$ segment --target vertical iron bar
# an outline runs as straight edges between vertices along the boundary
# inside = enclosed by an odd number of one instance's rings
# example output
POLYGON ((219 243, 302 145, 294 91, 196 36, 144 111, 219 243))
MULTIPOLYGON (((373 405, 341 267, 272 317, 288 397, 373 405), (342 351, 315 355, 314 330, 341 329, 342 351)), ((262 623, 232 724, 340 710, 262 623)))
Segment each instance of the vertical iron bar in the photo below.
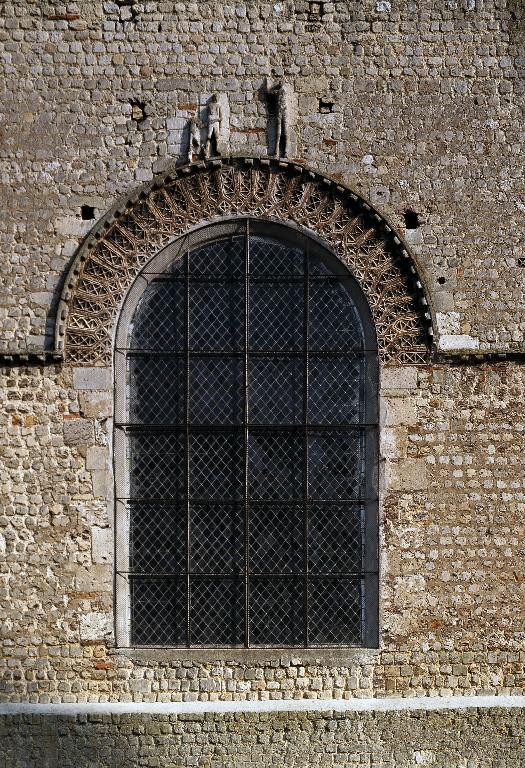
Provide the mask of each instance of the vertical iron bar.
POLYGON ((190 506, 190 432, 189 428, 190 420, 190 252, 188 243, 185 255, 185 281, 186 285, 185 298, 185 354, 186 376, 185 407, 185 482, 186 528, 186 644, 189 648, 191 644, 191 621, 190 617, 191 595, 190 575, 191 557, 190 543, 191 539, 190 506))
POLYGON ((303 321, 303 436, 304 443, 303 448, 303 535, 304 539, 303 546, 303 587, 304 641, 305 647, 309 646, 308 606, 309 585, 308 574, 309 570, 308 555, 309 515, 308 486, 308 394, 309 373, 308 369, 309 363, 309 336, 308 332, 309 320, 309 242, 306 237, 304 243, 304 298, 303 321))
POLYGON ((244 636, 245 647, 249 647, 250 643, 249 608, 249 591, 250 587, 249 572, 249 506, 248 502, 249 482, 248 448, 249 432, 248 426, 249 422, 249 358, 248 354, 249 346, 249 263, 250 249, 249 240, 250 234, 249 219, 246 219, 245 236, 245 268, 244 273, 245 277, 244 294, 244 522, 245 526, 244 555, 244 595, 245 599, 244 636))

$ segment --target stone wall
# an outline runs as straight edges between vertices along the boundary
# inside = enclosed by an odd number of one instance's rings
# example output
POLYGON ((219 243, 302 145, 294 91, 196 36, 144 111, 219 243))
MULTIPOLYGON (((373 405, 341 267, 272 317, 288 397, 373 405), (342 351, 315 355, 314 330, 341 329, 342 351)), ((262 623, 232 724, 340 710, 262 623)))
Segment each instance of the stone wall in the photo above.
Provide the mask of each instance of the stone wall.
POLYGON ((80 715, 73 717, 36 716, 5 716, 0 719, 0 748, 5 768, 86 768, 105 765, 114 768, 154 767, 173 768, 252 768, 313 766, 323 768, 338 766, 349 768, 520 768, 525 760, 524 710, 475 709, 456 712, 334 713, 283 713, 204 715, 80 715))
POLYGON ((0 319, 2 345, 15 349, 51 344, 54 313, 63 274, 83 235, 116 200, 187 154, 188 120, 214 91, 229 102, 229 153, 267 155, 268 106, 264 96, 266 84, 285 76, 297 98, 297 157, 308 166, 348 183, 385 212, 410 243, 429 285, 442 347, 521 349, 525 329, 521 229, 525 206, 521 163, 525 9, 518 0, 418 0, 315 2, 178 3, 171 0, 65 2, 5 0, 0 17, 2 211, 0 226, 2 255, 0 319))
POLYGON ((116 650, 114 646, 113 515, 111 460, 111 406, 110 371, 53 366, 5 369, 1 384, 3 514, 0 518, 4 613, 1 694, 2 701, 159 701, 395 695, 443 695, 459 693, 520 693, 525 691, 525 653, 523 649, 524 551, 523 424, 524 368, 511 362, 496 364, 389 367, 382 370, 381 491, 381 644, 379 649, 284 651, 204 651, 116 650))
MULTIPOLYGON (((6 365, 0 379, 0 702, 171 702, 525 693, 524 606, 524 367, 525 301, 521 228, 525 209, 522 162, 525 55, 525 9, 518 0, 357 0, 307 2, 179 3, 172 0, 61 2, 57 0, 5 0, 0 3, 0 353, 52 352, 56 311, 65 275, 87 232, 118 200, 188 156, 189 120, 217 92, 229 121, 224 154, 264 157, 269 154, 267 85, 286 79, 294 100, 294 161, 350 186, 376 207, 404 239, 426 284, 439 351, 447 353, 422 366, 383 366, 381 373, 381 503, 380 646, 376 649, 206 651, 116 649, 114 627, 113 370, 74 368, 67 362, 6 365), (513 353, 513 360, 464 359, 461 352, 513 353)), ((110 765, 222 766, 281 765, 466 768, 515 768, 525 763, 522 710, 443 712, 159 715, 13 716, 4 718, 0 752, 7 767, 110 765)))

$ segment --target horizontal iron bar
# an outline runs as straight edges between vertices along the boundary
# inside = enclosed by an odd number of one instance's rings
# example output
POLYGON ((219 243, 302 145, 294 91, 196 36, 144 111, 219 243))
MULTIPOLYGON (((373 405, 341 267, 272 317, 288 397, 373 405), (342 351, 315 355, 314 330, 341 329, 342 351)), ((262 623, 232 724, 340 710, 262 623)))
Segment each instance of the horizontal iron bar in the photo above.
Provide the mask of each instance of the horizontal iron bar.
MULTIPOLYGON (((305 503, 310 504, 322 504, 339 505, 376 503, 378 498, 366 497, 342 498, 338 499, 317 499, 313 497, 302 497, 291 499, 249 499, 251 506, 300 506, 305 503)), ((116 500, 125 503, 134 503, 151 504, 155 503, 167 505, 174 505, 187 502, 188 498, 184 495, 177 498, 173 496, 167 499, 162 497, 117 497, 116 500)), ((244 501, 240 498, 232 499, 214 499, 190 498, 192 505, 208 506, 229 505, 227 506, 243 505, 244 501)))
POLYGON ((206 284, 212 283, 221 284, 237 283, 244 287, 246 276, 254 282, 263 283, 295 283, 302 284, 307 280, 311 283, 329 283, 337 285, 347 283, 351 285, 353 281, 352 276, 336 275, 309 274, 308 276, 303 273, 282 273, 272 272, 262 273, 258 272, 246 273, 239 269, 231 273, 223 272, 188 272, 168 273, 144 272, 143 275, 154 279, 155 282, 164 282, 185 284, 188 278, 190 282, 206 284))
MULTIPOLYGON (((344 649, 363 648, 362 643, 349 643, 316 644, 312 643, 299 645, 277 644, 233 644, 229 645, 213 644, 169 645, 152 644, 148 645, 136 645, 120 646, 131 650, 152 649, 162 649, 163 651, 178 650, 239 650, 254 649, 267 650, 320 649, 318 650, 327 649, 340 648, 344 649)), ((11 705, 15 707, 18 705, 11 705)))
MULTIPOLYGON (((249 571, 250 577, 254 576, 266 579, 293 579, 300 581, 322 579, 360 579, 366 576, 377 576, 379 571, 337 571, 324 573, 300 572, 289 573, 282 571, 249 571)), ((182 579, 188 577, 188 571, 148 571, 144 573, 137 571, 126 571, 116 570, 120 576, 129 576, 134 579, 182 579)), ((237 581, 244 584, 245 570, 240 570, 233 573, 215 573, 211 571, 189 571, 189 577, 196 579, 218 579, 222 581, 237 581)))
MULTIPOLYGON (((224 433, 234 435, 242 435, 246 425, 242 423, 234 424, 213 424, 191 423, 187 425, 183 424, 152 424, 125 422, 115 423, 115 428, 134 433, 145 434, 160 433, 178 433, 185 434, 188 426, 191 434, 224 433)), ((364 422, 352 424, 330 424, 321 425, 313 423, 307 424, 261 424, 251 423, 247 426, 250 432, 255 435, 272 433, 273 434, 283 434, 303 436, 305 428, 309 430, 308 434, 329 433, 340 434, 351 433, 356 431, 377 429, 379 425, 377 422, 364 422)))
MULTIPOLYGON (((117 347, 115 351, 124 354, 133 359, 138 358, 160 358, 173 359, 178 358, 185 359, 188 353, 192 357, 199 359, 219 357, 228 358, 243 358, 246 353, 245 349, 199 350, 191 349, 187 351, 182 349, 158 350, 154 349, 117 347)), ((304 358, 307 351, 309 358, 334 358, 348 361, 351 355, 359 359, 366 357, 376 357, 378 353, 376 349, 365 349, 361 348, 344 348, 335 350, 301 349, 254 350, 248 349, 249 359, 261 357, 283 357, 304 358)))
MULTIPOLYGON (((322 505, 326 504, 335 505, 344 505, 353 504, 358 505, 377 502, 377 497, 358 497, 335 499, 319 499, 310 496, 306 497, 301 496, 300 499, 250 499, 250 506, 280 506, 301 507, 305 502, 310 505, 322 505)), ((177 504, 188 501, 187 496, 164 498, 166 497, 127 497, 117 496, 116 500, 123 503, 142 503, 146 504, 157 503, 161 503, 168 506, 177 504)), ((245 499, 235 499, 231 500, 225 499, 214 500, 195 498, 190 499, 193 506, 211 507, 220 505, 237 506, 243 506, 245 499)))

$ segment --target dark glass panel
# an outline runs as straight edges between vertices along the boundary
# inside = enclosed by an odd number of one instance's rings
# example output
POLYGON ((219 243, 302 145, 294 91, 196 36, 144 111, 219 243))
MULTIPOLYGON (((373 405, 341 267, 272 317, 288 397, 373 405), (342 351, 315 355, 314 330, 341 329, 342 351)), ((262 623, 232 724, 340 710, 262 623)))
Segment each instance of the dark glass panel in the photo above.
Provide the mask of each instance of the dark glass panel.
POLYGON ((275 577, 271 578, 253 577, 250 583, 250 640, 253 645, 295 645, 304 643, 305 633, 304 600, 304 586, 302 580, 294 577, 275 577))
POLYGON ((274 282, 252 283, 250 289, 250 330, 249 343, 251 351, 286 351, 301 350, 303 346, 303 312, 304 290, 303 282, 274 282))
POLYGON ((303 468, 303 439, 301 435, 284 433, 262 434, 252 434, 249 439, 248 472, 249 494, 252 499, 269 500, 273 499, 292 500, 302 498, 303 468))
POLYGON ((244 513, 242 506, 231 504, 192 504, 190 512, 190 535, 191 569, 193 573, 224 574, 238 574, 244 569, 244 513))
POLYGON ((308 465, 309 497, 316 499, 350 499, 359 497, 362 490, 362 485, 361 481, 363 469, 362 434, 356 431, 348 432, 332 432, 312 434, 309 436, 308 465))
POLYGON ((308 515, 308 555, 310 572, 323 574, 338 573, 355 573, 360 571, 362 566, 362 532, 364 520, 364 511, 361 507, 348 504, 314 503, 309 506, 308 515))
POLYGON ((186 368, 184 357, 161 357, 143 355, 135 357, 131 357, 129 361, 130 383, 130 422, 140 424, 170 424, 177 425, 184 424, 185 416, 186 368))
POLYGON ((260 425, 297 425, 302 423, 303 419, 304 361, 302 357, 266 356, 251 359, 249 366, 249 405, 250 423, 260 425))
POLYGON ((190 456, 189 467, 190 495, 191 499, 210 500, 240 500, 243 496, 244 481, 243 460, 243 441, 241 433, 206 432, 190 434, 190 456))
POLYGON ((309 362, 308 420, 311 424, 323 425, 354 424, 362 421, 362 399, 363 360, 358 357, 329 357, 311 356, 309 362))
POLYGON ((190 349, 195 352, 202 351, 238 351, 244 348, 244 333, 242 320, 244 313, 244 286, 243 282, 221 281, 208 282, 191 280, 189 293, 190 333, 190 349))
POLYGON ((139 434, 131 434, 130 439, 130 494, 132 498, 180 499, 185 492, 184 480, 185 476, 185 448, 182 434, 146 432, 139 434))
POLYGON ((266 237, 250 236, 250 276, 295 276, 302 275, 304 271, 304 253, 301 248, 291 247, 276 240, 266 237))
POLYGON ((244 362, 242 358, 214 357, 200 357, 192 356, 190 360, 189 411, 190 424, 198 425, 233 425, 242 424, 244 416, 244 362))
POLYGON ((139 503, 135 502, 130 504, 130 564, 132 572, 141 573, 171 573, 184 572, 186 568, 186 511, 182 504, 150 503, 139 503))
POLYGON ((360 579, 342 578, 311 578, 309 582, 309 641, 313 644, 340 644, 359 643, 361 639, 361 583, 360 579))
POLYGON ((133 349, 164 351, 182 350, 184 346, 185 312, 184 308, 185 298, 185 285, 183 281, 171 280, 155 280, 146 289, 139 304, 134 316, 130 345, 133 349))
POLYGON ((343 351, 360 349, 363 345, 363 335, 360 321, 350 296, 348 283, 343 280, 333 280, 315 280, 310 282, 309 305, 309 346, 310 350, 343 351))
POLYGON ((193 577, 191 581, 190 594, 190 609, 191 643, 195 645, 238 645, 244 643, 244 583, 242 579, 226 578, 222 577, 213 579, 197 577, 193 577))
POLYGON ((131 640, 133 645, 151 645, 176 646, 184 644, 186 639, 185 627, 186 605, 186 588, 184 579, 166 578, 132 578, 130 586, 132 611, 131 616, 131 640))
POLYGON ((213 275, 239 278, 243 276, 244 272, 245 248, 245 241, 243 237, 237 237, 230 239, 215 241, 191 252, 190 261, 190 271, 192 275, 213 275))
POLYGON ((250 540, 249 544, 250 562, 250 571, 258 573, 299 573, 303 571, 304 564, 303 555, 303 508, 299 505, 283 505, 275 502, 271 504, 253 504, 250 509, 250 540))

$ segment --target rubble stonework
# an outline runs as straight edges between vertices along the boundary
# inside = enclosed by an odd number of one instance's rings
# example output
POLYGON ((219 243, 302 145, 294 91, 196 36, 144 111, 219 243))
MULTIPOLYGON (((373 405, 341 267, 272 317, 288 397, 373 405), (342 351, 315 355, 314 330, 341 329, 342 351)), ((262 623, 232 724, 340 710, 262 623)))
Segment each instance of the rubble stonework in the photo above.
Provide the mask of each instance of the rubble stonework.
POLYGON ((224 94, 230 109, 229 151, 233 154, 267 156, 268 108, 265 83, 286 80, 297 98, 297 160, 342 181, 379 207, 409 241, 422 266, 436 312, 459 315, 449 347, 519 349, 525 334, 520 235, 524 210, 519 153, 522 135, 521 92, 524 63, 521 34, 525 12, 519 2, 486 1, 471 11, 461 2, 430 0, 414 3, 337 2, 321 3, 293 2, 232 4, 189 4, 158 0, 124 5, 97 0, 87 3, 8 1, 2 4, 0 43, 3 91, 1 138, 3 215, 0 224, 3 260, 2 342, 13 348, 50 344, 56 300, 65 270, 83 235, 115 201, 187 154, 188 122, 214 93, 224 94), (405 211, 418 213, 420 226, 405 231, 405 211), (82 220, 82 205, 93 207, 95 220, 82 220), (133 118, 133 104, 143 104, 142 119, 133 118))
POLYGON ((31 715, 0 718, 0 730, 10 768, 40 768, 45 765, 67 768, 85 764, 86 755, 96 755, 99 765, 135 768, 158 765, 158 755, 164 755, 163 764, 180 768, 199 766, 242 768, 265 768, 269 765, 298 767, 306 765, 322 768, 337 766, 348 768, 391 768, 452 768, 521 768, 525 759, 523 710, 474 710, 460 712, 360 713, 284 713, 205 715, 118 715, 104 714, 56 717, 31 715))
MULTIPOLYGON (((0 7, 0 352, 5 363, 0 379, 0 443, 1 703, 170 702, 525 694, 524 580, 525 306, 522 233, 525 202, 522 175, 525 8, 516 0, 388 2, 310 2, 180 3, 169 0, 71 2, 7 0, 0 7), (221 197, 222 215, 242 215, 248 199, 276 219, 298 217, 297 178, 315 192, 317 203, 300 223, 323 238, 348 199, 377 218, 378 262, 348 260, 384 322, 378 337, 395 340, 394 352, 381 358, 380 533, 380 644, 378 649, 208 650, 123 649, 115 647, 112 330, 120 303, 137 270, 165 241, 219 212, 207 181, 230 173, 235 190, 221 197), (112 248, 129 200, 134 211, 150 209, 149 251, 134 246, 114 261, 104 301, 92 303, 83 280, 98 251, 112 248), (154 200, 194 183, 188 218, 163 230, 154 200), (292 105, 281 126, 291 140, 274 153, 277 114, 271 114, 268 89, 285 82, 292 105), (222 157, 189 166, 188 181, 179 184, 187 158, 205 148, 208 104, 219 104, 220 123, 209 149, 222 157), (269 190, 269 177, 287 180, 273 198, 248 194, 244 179, 258 173, 269 190), (381 271, 387 253, 414 269, 393 275, 394 294, 388 294, 381 271), (75 333, 96 343, 79 346, 78 358, 67 348, 75 333), (402 324, 404 301, 411 303, 411 330, 402 324), (428 331, 431 320, 438 354, 432 353, 428 331), (55 329, 66 350, 55 348, 55 329)), ((511 768, 524 763, 518 709, 479 713, 307 714, 148 717, 136 714, 97 720, 14 715, 5 722, 7 766, 32 765, 41 738, 52 749, 48 764, 82 764, 81 750, 107 751, 113 736, 142 751, 143 765, 168 756, 172 765, 260 765, 286 758, 286 764, 511 768)))
POLYGON ((14 702, 105 701, 203 701, 260 698, 332 697, 525 693, 522 557, 523 525, 522 446, 525 369, 511 362, 473 366, 439 365, 382 369, 381 490, 381 641, 379 649, 350 649, 226 651, 115 649, 113 636, 113 494, 110 426, 111 390, 92 389, 108 379, 100 367, 92 381, 87 368, 72 370, 64 366, 5 369, 2 379, 3 514, 0 518, 5 578, 1 700, 14 702))

